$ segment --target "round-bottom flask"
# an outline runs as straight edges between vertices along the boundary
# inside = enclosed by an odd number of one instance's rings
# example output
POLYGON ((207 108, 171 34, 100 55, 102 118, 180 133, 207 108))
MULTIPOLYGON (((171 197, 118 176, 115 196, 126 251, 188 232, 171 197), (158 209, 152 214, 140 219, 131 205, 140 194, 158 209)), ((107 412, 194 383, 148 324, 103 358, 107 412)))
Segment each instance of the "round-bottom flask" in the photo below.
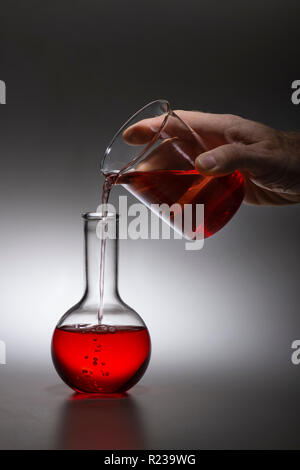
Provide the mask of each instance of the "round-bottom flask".
POLYGON ((151 344, 149 332, 141 317, 120 298, 117 285, 118 263, 118 217, 112 213, 105 216, 97 213, 87 213, 83 215, 85 240, 85 290, 82 299, 68 311, 60 320, 55 329, 52 340, 52 354, 53 362, 58 373, 64 382, 77 392, 84 393, 111 394, 124 392, 137 383, 143 375, 148 365, 151 352, 151 344))

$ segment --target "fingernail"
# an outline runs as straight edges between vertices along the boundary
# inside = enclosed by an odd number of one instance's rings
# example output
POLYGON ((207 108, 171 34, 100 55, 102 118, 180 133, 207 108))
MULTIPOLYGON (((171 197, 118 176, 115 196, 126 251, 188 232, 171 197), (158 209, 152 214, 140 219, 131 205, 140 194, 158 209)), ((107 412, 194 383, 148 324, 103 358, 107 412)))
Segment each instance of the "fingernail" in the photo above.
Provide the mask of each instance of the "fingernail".
POLYGON ((208 155, 199 156, 197 159, 197 164, 201 169, 206 170, 211 170, 218 165, 213 155, 208 154, 208 155))

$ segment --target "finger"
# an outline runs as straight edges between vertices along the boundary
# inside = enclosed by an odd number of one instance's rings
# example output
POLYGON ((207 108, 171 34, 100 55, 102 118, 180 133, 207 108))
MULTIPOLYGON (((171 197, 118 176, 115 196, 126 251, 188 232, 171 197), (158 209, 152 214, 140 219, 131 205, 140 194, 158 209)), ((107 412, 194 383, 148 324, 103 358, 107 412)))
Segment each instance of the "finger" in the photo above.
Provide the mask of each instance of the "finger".
POLYGON ((162 124, 167 115, 142 120, 126 129, 123 133, 123 137, 126 142, 132 145, 142 145, 150 142, 157 132, 162 131, 161 137, 165 138, 178 136, 183 139, 189 135, 190 131, 186 124, 191 127, 194 131, 205 139, 212 139, 212 146, 220 145, 224 144, 224 136, 227 129, 235 124, 244 120, 240 117, 228 114, 214 114, 195 111, 190 111, 176 110, 174 115, 169 115, 162 130, 162 124), (180 119, 176 118, 177 115, 180 119))
POLYGON ((224 135, 228 128, 241 123, 244 119, 238 116, 230 114, 219 114, 207 113, 198 111, 194 111, 176 110, 175 113, 194 130, 201 135, 202 133, 205 134, 224 135))
POLYGON ((166 116, 164 115, 162 116, 158 116, 154 118, 144 119, 129 127, 123 132, 123 138, 128 144, 133 145, 143 145, 151 141, 155 135, 161 129, 164 120, 166 116))
POLYGON ((132 125, 123 132, 123 139, 128 143, 132 145, 142 145, 151 141, 158 132, 160 134, 158 138, 164 139, 176 137, 188 140, 195 139, 193 130, 183 121, 181 117, 173 113, 173 114, 159 116, 152 118, 142 120, 132 125))
POLYGON ((248 146, 240 143, 233 143, 220 146, 214 149, 204 153, 198 156, 195 163, 196 169, 202 173, 210 175, 222 175, 230 173, 236 170, 250 171, 254 174, 260 171, 264 159, 259 159, 257 152, 253 151, 252 146, 248 146))

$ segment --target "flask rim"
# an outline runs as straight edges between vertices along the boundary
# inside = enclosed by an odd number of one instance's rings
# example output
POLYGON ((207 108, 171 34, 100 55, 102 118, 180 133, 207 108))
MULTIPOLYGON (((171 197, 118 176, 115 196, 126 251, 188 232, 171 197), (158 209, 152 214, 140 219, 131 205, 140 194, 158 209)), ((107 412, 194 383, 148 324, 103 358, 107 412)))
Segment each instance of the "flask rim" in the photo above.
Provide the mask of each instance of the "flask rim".
POLYGON ((108 212, 104 215, 103 213, 99 212, 84 212, 86 213, 82 213, 81 217, 85 220, 91 220, 96 221, 94 220, 101 221, 114 220, 118 220, 119 216, 119 214, 118 213, 108 212))

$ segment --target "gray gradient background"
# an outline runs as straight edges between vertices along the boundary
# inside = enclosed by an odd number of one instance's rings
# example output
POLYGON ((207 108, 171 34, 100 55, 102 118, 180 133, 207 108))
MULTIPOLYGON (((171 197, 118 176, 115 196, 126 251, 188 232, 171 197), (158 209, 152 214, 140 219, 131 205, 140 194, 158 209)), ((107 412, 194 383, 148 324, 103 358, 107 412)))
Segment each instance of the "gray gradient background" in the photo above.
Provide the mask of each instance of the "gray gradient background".
POLYGON ((299 2, 290 0, 264 1, 119 1, 55 1, 1 1, 0 38, 0 78, 7 83, 7 105, 0 107, 1 205, 0 286, 1 299, 0 338, 7 343, 7 366, 0 366, 0 448, 294 448, 300 446, 300 368, 291 364, 291 342, 300 337, 299 292, 300 219, 298 206, 275 208, 257 208, 243 205, 234 219, 198 252, 186 252, 182 241, 122 241, 120 256, 120 291, 123 298, 141 314, 149 327, 153 342, 153 353, 150 367, 142 382, 123 400, 73 401, 53 369, 49 353, 51 334, 58 319, 80 296, 82 284, 82 232, 80 212, 96 209, 102 180, 99 171, 100 158, 111 135, 130 114, 149 101, 158 98, 167 98, 174 108, 236 113, 282 129, 299 129, 300 108, 291 104, 291 82, 299 78, 299 2))

